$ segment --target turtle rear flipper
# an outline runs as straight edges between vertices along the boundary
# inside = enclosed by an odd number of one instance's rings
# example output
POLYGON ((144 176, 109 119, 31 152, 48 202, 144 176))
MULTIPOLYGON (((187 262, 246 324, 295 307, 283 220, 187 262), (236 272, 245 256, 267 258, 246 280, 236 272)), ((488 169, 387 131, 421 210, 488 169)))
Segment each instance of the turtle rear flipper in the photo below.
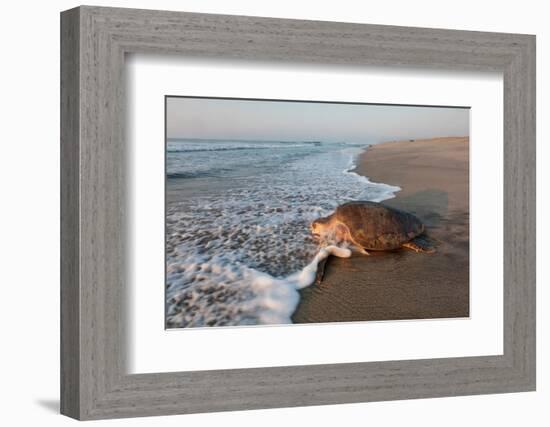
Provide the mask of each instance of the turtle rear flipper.
POLYGON ((418 253, 432 253, 436 252, 436 250, 430 239, 426 238, 426 236, 419 236, 411 240, 402 244, 402 247, 412 250, 418 253))

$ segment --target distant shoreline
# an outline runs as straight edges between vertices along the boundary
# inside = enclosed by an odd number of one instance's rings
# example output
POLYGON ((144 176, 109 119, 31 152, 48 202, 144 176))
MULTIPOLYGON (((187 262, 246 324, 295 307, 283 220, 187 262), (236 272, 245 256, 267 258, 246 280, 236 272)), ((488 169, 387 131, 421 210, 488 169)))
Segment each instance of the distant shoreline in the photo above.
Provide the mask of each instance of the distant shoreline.
POLYGON ((359 156, 354 172, 367 177, 373 182, 380 182, 401 187, 402 190, 396 193, 396 197, 403 197, 433 186, 441 187, 448 193, 452 208, 459 207, 467 210, 469 199, 468 185, 469 177, 469 137, 444 137, 442 138, 420 139, 409 141, 390 141, 369 146, 359 156))

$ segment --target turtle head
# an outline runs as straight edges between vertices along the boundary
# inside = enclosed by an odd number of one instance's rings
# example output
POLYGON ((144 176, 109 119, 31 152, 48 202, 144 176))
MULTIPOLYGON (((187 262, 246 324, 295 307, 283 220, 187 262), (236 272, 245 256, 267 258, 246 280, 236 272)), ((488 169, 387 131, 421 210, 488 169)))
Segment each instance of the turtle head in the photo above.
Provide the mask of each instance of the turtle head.
POLYGON ((319 239, 327 232, 330 226, 330 217, 326 217, 324 218, 319 218, 313 221, 310 226, 311 231, 314 237, 314 238, 319 239))

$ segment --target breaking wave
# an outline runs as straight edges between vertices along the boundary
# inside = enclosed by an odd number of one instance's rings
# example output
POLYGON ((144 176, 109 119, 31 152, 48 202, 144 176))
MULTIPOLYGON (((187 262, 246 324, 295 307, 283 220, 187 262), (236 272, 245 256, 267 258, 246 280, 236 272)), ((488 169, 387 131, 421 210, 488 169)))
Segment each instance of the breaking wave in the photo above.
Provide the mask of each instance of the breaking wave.
POLYGON ((167 328, 235 325, 281 324, 289 323, 299 301, 298 290, 313 283, 318 262, 331 253, 337 256, 349 256, 349 249, 332 246, 320 248, 310 234, 309 225, 315 218, 328 215, 340 204, 354 200, 381 201, 392 197, 399 187, 373 182, 353 172, 354 160, 365 144, 331 144, 251 143, 251 148, 235 150, 210 150, 212 145, 219 148, 223 143, 202 142, 203 150, 169 151, 167 157, 166 263, 167 271, 166 296, 167 328), (263 149, 256 149, 260 144, 267 144, 263 149))

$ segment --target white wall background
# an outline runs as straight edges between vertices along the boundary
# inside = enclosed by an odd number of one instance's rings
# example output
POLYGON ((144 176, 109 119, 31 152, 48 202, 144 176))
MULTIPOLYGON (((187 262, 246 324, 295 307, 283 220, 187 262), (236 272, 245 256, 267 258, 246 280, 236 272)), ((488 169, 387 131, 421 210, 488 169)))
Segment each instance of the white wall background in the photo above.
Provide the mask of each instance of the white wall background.
MULTIPOLYGON (((21 425, 62 426, 71 423, 70 419, 58 415, 59 303, 59 12, 80 4, 74 1, 47 1, 5 2, 2 6, 2 63, 0 69, 0 187, 2 204, 0 210, 0 285, 3 293, 0 302, 2 341, 0 355, 3 370, 0 385, 1 402, 0 419, 3 425, 21 425)), ((108 421, 109 425, 126 426, 167 425, 204 425, 275 426, 311 423, 317 426, 354 425, 460 426, 488 424, 498 426, 544 426, 550 423, 550 373, 547 362, 550 339, 547 326, 550 321, 549 290, 543 286, 550 281, 550 275, 543 265, 550 253, 546 242, 550 237, 546 221, 550 217, 547 185, 550 173, 543 166, 550 161, 548 144, 549 127, 543 120, 550 115, 548 83, 550 72, 550 30, 545 3, 537 0, 509 1, 473 1, 447 2, 422 0, 382 2, 291 0, 180 0, 98 1, 97 5, 339 21, 537 34, 538 114, 538 271, 538 391, 534 393, 477 396, 255 411, 108 421)))

